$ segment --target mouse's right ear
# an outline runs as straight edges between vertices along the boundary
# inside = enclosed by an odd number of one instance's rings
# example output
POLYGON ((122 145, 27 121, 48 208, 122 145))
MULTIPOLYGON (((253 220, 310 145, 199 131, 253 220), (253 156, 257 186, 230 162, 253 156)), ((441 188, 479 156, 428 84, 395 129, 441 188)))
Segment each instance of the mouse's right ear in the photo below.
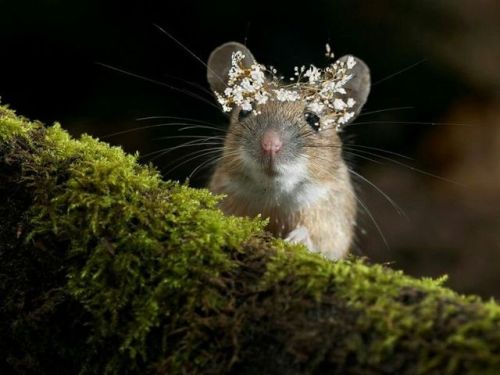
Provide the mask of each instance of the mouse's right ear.
POLYGON ((207 65, 207 78, 212 90, 222 94, 227 86, 228 78, 228 74, 232 64, 232 54, 237 51, 241 51, 245 57, 242 61, 244 67, 249 67, 253 64, 255 64, 255 60, 252 54, 247 47, 237 42, 227 42, 213 50, 209 57, 207 65))

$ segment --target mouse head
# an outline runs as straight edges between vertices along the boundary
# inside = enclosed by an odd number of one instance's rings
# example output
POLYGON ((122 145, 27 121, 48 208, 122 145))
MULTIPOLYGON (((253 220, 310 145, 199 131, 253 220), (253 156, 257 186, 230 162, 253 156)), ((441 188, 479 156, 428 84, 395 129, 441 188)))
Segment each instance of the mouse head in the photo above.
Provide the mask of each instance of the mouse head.
POLYGON ((338 133, 358 115, 367 99, 370 89, 370 77, 369 70, 365 63, 352 56, 345 56, 332 63, 324 69, 319 69, 314 66, 295 68, 295 76, 286 81, 276 75, 276 69, 258 64, 251 53, 243 44, 230 42, 217 47, 211 54, 208 61, 207 79, 224 112, 230 113, 230 126, 226 140, 226 156, 243 164, 250 170, 254 178, 271 177, 288 174, 298 166, 317 175, 330 175, 336 164, 341 163, 341 143, 338 133))

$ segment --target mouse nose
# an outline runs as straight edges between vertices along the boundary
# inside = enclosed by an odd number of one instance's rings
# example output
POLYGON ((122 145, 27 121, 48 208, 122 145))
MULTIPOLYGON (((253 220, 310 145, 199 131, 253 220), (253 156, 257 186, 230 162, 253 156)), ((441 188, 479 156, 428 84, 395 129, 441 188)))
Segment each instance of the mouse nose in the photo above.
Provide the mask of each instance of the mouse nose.
POLYGON ((264 153, 268 155, 273 155, 281 150, 283 144, 280 137, 278 133, 272 130, 266 130, 263 135, 261 139, 261 146, 264 153))

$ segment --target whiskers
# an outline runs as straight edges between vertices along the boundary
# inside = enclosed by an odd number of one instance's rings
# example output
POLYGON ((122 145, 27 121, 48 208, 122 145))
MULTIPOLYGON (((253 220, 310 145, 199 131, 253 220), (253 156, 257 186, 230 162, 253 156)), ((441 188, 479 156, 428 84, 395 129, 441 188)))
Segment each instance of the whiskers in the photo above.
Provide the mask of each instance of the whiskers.
POLYGON ((192 178, 196 173, 213 164, 223 154, 226 130, 205 125, 190 124, 176 130, 180 132, 190 130, 209 130, 213 133, 217 134, 208 135, 200 134, 172 135, 155 138, 156 141, 173 141, 175 145, 168 147, 164 147, 141 156, 140 159, 146 161, 155 162, 166 178, 170 177, 173 172, 184 166, 187 167, 191 163, 195 161, 196 165, 186 178, 192 178), (174 158, 164 158, 174 155, 174 158))
POLYGON ((447 126, 468 127, 475 125, 468 123, 458 123, 436 122, 432 122, 410 121, 398 121, 376 120, 368 121, 354 122, 349 126, 370 125, 378 124, 401 125, 405 125, 428 126, 447 126))
POLYGON ((153 120, 158 119, 167 119, 180 120, 178 121, 166 122, 157 124, 149 125, 142 126, 124 130, 104 135, 99 138, 104 139, 108 139, 120 135, 136 132, 144 131, 144 130, 161 128, 173 126, 183 126, 185 127, 177 129, 180 131, 191 129, 209 129, 213 131, 219 131, 226 132, 215 125, 215 124, 195 119, 183 117, 167 116, 151 116, 137 119, 137 121, 153 120))
MULTIPOLYGON (((391 250, 385 235, 380 225, 366 203, 353 191, 352 194, 358 205, 370 219, 378 233, 387 250, 391 250)), ((300 156, 311 162, 316 162, 315 167, 320 169, 322 173, 329 175, 333 179, 337 179, 339 176, 335 174, 336 173, 327 167, 331 167, 332 160, 316 156, 312 157, 306 154, 300 154, 300 156)), ((404 215, 403 210, 396 204, 392 198, 391 198, 373 183, 356 172, 352 168, 347 168, 353 179, 359 179, 363 182, 367 183, 383 196, 396 210, 400 214, 404 215)))
POLYGON ((185 88, 181 88, 165 82, 161 81, 139 74, 111 65, 99 62, 96 62, 96 64, 106 68, 137 79, 157 85, 168 88, 170 90, 186 95, 203 103, 219 110, 219 107, 213 102, 213 97, 209 98, 206 97, 201 94, 185 88))

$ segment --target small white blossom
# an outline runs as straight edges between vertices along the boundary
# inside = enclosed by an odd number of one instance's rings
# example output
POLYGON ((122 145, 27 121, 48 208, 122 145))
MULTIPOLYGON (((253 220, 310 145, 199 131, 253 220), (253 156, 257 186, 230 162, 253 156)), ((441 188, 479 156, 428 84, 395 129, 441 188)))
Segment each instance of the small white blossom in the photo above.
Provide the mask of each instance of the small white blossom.
POLYGON ((356 60, 351 56, 350 55, 347 59, 347 67, 348 69, 352 69, 356 64, 356 60))
POLYGON ((340 111, 344 110, 346 108, 347 104, 341 99, 337 99, 339 98, 335 99, 334 98, 333 105, 334 109, 340 111))
POLYGON ((338 81, 337 86, 338 88, 343 87, 346 83, 352 79, 352 74, 348 75, 345 75, 342 79, 338 81))
POLYGON ((245 55, 240 51, 234 51, 236 52, 232 53, 232 66, 238 66, 241 61, 245 58, 245 55))
POLYGON ((261 91, 256 94, 255 97, 257 104, 264 104, 269 100, 269 96, 268 96, 267 92, 261 91))
POLYGON ((265 80, 265 75, 262 66, 260 65, 254 64, 256 65, 252 65, 251 76, 251 77, 255 84, 255 86, 261 87, 264 84, 265 80))
POLYGON ((241 81, 241 88, 245 91, 251 92, 255 91, 255 87, 253 81, 247 78, 246 78, 241 81))
POLYGON ((308 105, 309 110, 317 114, 320 114, 323 110, 325 106, 325 105, 319 102, 313 102, 308 105))
POLYGON ((338 122, 339 124, 343 124, 347 123, 350 119, 354 117, 354 112, 347 112, 343 114, 343 115, 339 117, 338 122))
POLYGON ((226 98, 225 98, 217 92, 215 92, 217 99, 222 106, 224 112, 229 112, 231 111, 231 107, 228 104, 228 102, 226 98))
POLYGON ((300 99, 300 95, 297 91, 293 91, 284 89, 277 89, 279 90, 274 90, 274 91, 276 95, 276 100, 284 102, 288 101, 292 101, 292 102, 300 99))
POLYGON ((326 53, 325 51, 325 56, 331 59, 335 58, 334 57, 334 55, 331 49, 331 45, 330 47, 329 43, 326 43, 325 47, 326 53))
POLYGON ((313 65, 311 65, 309 69, 304 73, 304 77, 308 77, 309 79, 309 83, 312 84, 313 84, 319 80, 320 80, 321 76, 321 71, 313 65))
POLYGON ((238 88, 234 90, 233 93, 232 97, 234 102, 238 105, 242 105, 241 104, 244 100, 244 98, 242 90, 239 88, 238 88))
POLYGON ((241 106, 242 110, 246 111, 250 111, 252 110, 252 106, 250 102, 248 101, 243 101, 241 104, 241 106))

